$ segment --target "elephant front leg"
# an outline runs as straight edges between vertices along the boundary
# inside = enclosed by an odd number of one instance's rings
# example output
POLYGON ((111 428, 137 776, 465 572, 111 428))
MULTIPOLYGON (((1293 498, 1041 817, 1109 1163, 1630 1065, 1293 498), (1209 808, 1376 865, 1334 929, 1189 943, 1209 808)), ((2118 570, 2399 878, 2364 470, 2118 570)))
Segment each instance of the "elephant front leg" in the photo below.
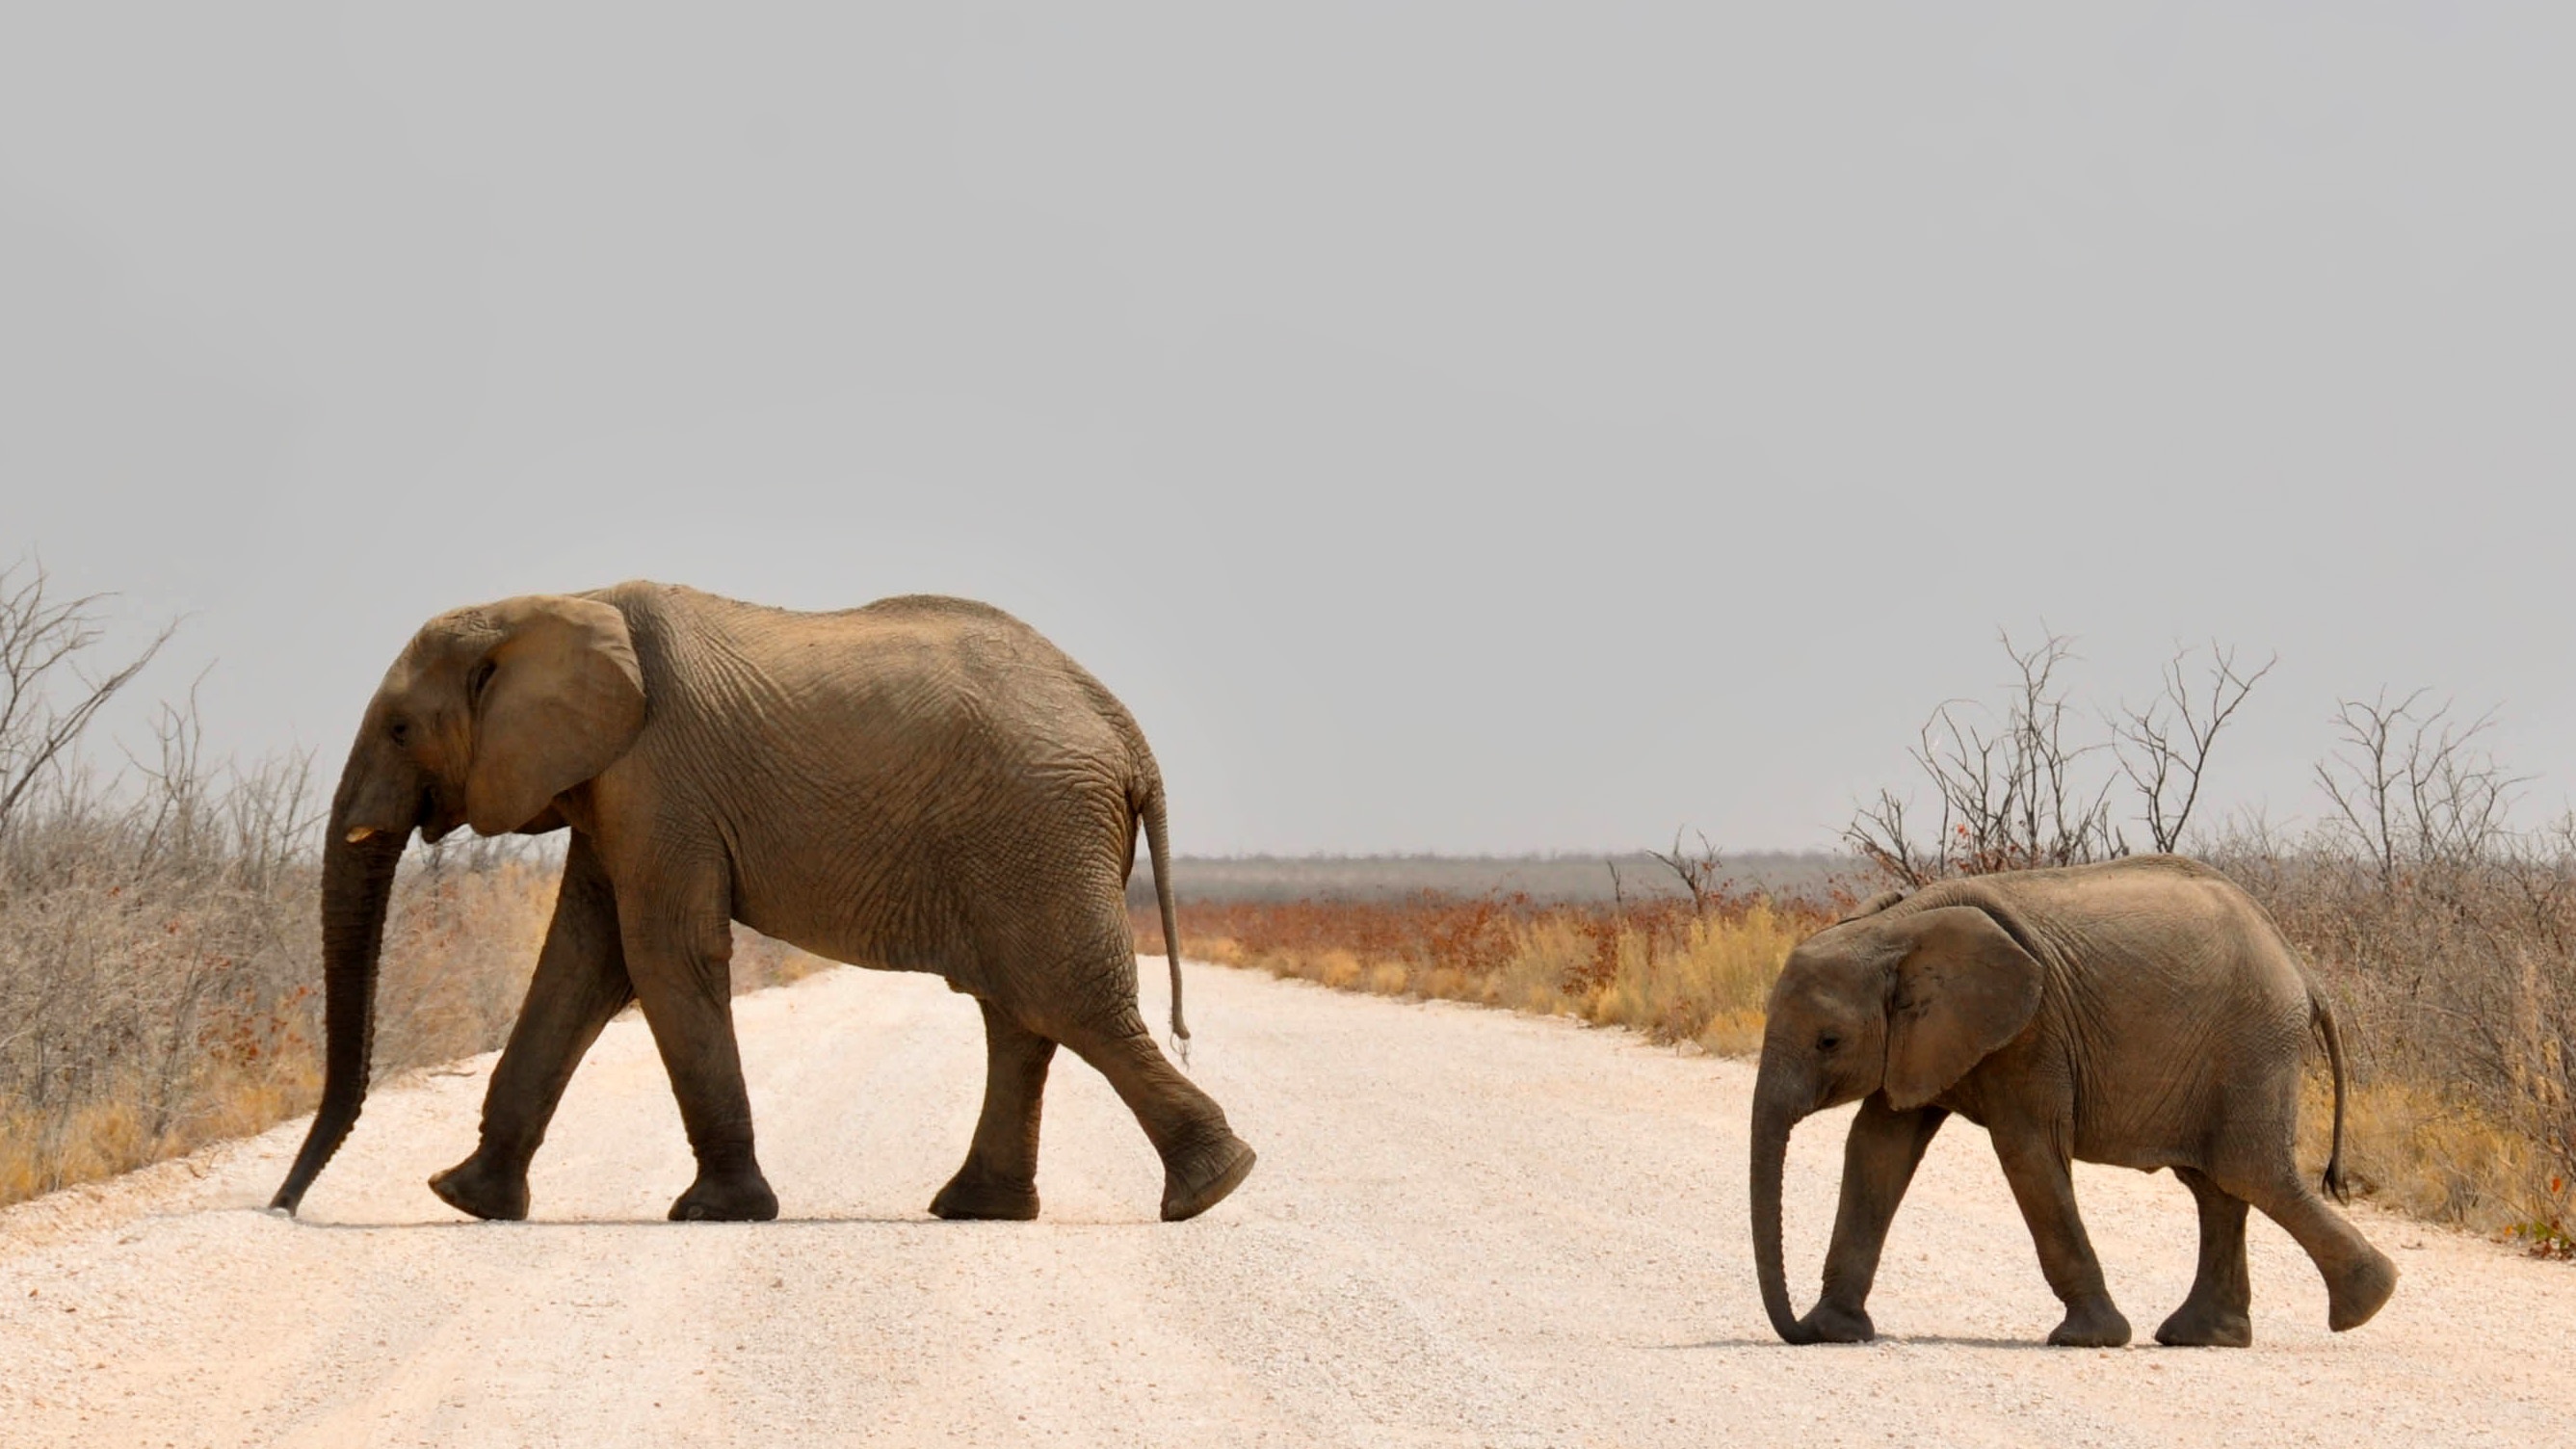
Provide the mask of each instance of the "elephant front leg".
POLYGON ((1823 1342, 1861 1342, 1876 1334, 1865 1306, 1892 1219, 1926 1150, 1949 1113, 1934 1106, 1899 1112, 1888 1107, 1883 1096, 1873 1095, 1862 1103, 1849 1132, 1837 1216, 1823 1272, 1823 1294, 1803 1322, 1823 1342))
POLYGON ((2172 1171, 2195 1194, 2200 1220, 2200 1259, 2195 1282, 2184 1304, 2160 1326, 2155 1335, 2157 1342, 2172 1346, 2249 1346, 2253 1340, 2250 1323, 2250 1281, 2244 1240, 2248 1204, 2222 1190, 2205 1174, 2193 1168, 2177 1166, 2172 1171))
POLYGON ((2033 1238, 2047 1281, 2066 1307, 2065 1319, 2049 1334, 2048 1343, 2061 1346, 2114 1347, 2129 1343, 2132 1328, 2110 1299, 2100 1265, 2077 1211, 2068 1157, 2045 1130, 1997 1125, 1990 1129, 2000 1162, 2033 1238))
POLYGON ((987 1037, 988 1073, 983 1107, 965 1163, 934 1199, 929 1211, 943 1219, 993 1219, 1023 1221, 1038 1217, 1039 1201, 1034 1182, 1043 1091, 1057 1043, 1024 1026, 990 1002, 979 999, 987 1037))
POLYGON ((467 1159, 429 1179, 437 1196, 461 1211, 483 1219, 521 1220, 529 1211, 528 1167, 575 1068, 607 1022, 633 998, 622 948, 614 892, 588 837, 575 833, 569 848, 552 921, 520 1012, 487 1088, 477 1149, 467 1159))
POLYGON ((710 881, 695 889, 662 887, 628 893, 654 905, 628 911, 622 940, 637 997, 667 1071, 698 1167, 696 1179, 668 1211, 673 1221, 764 1221, 776 1218, 779 1205, 755 1158, 751 1115, 730 1008, 730 916, 717 883, 710 881))

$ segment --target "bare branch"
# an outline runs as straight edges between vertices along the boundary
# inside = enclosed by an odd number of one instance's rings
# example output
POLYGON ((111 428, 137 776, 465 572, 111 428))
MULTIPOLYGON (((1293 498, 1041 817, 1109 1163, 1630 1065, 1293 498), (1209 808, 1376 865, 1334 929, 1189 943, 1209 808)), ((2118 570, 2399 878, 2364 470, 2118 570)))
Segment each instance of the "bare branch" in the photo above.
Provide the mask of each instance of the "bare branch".
POLYGON ((2154 850, 2176 850, 2202 791, 2209 760, 2218 736, 2259 681, 2279 662, 2277 654, 2249 672, 2239 669, 2234 648, 2211 641, 2205 700, 2194 688, 2187 670, 2191 651, 2178 649, 2163 669, 2161 694, 2142 709, 2124 708, 2112 722, 2115 758, 2140 798, 2154 850))
POLYGON ((48 597, 49 576, 40 562, 32 561, 0 569, 0 835, 28 791, 59 764, 106 703, 132 681, 176 634, 177 621, 166 626, 140 651, 103 674, 93 675, 84 667, 105 636, 96 609, 108 596, 95 594, 59 602, 48 597))
POLYGON ((1684 853, 1682 831, 1677 829, 1670 854, 1648 850, 1648 854, 1674 872, 1689 896, 1695 913, 1704 914, 1710 898, 1719 882, 1723 863, 1721 854, 1709 841, 1704 833, 1693 831, 1699 841, 1697 852, 1684 853))

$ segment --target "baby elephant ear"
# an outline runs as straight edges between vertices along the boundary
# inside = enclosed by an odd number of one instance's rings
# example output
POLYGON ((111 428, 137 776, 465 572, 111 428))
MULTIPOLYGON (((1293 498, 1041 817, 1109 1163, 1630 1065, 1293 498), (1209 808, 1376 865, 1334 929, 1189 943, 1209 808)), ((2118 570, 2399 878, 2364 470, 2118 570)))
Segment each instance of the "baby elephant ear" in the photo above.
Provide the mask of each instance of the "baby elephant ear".
POLYGON ((645 720, 645 700, 641 672, 623 614, 605 603, 567 596, 540 595, 509 600, 480 611, 499 637, 473 671, 474 746, 465 789, 469 823, 481 835, 514 831, 542 813, 554 796, 597 775, 626 752, 645 720))
POLYGON ((1986 911, 1968 905, 1925 911, 1902 922, 1911 939, 1894 969, 1884 1090, 1890 1106, 1900 1111, 1918 1107, 1949 1088, 1979 1062, 2020 1034, 2035 1014, 2041 998, 2042 968, 1986 911))

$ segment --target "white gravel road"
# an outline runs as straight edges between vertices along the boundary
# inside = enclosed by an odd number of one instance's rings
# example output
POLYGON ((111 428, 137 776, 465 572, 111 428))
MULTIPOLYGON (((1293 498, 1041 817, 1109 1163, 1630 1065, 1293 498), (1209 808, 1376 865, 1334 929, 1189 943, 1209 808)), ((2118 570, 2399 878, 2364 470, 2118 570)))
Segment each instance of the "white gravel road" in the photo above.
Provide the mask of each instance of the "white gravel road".
MULTIPOLYGON (((1394 1003, 1204 966, 1191 972, 1197 1072, 1263 1159, 1239 1193, 1195 1223, 1157 1223, 1158 1165, 1098 1076, 1061 1058, 1048 1101, 1039 1223, 940 1224, 923 1209, 965 1148, 983 1064, 973 1006, 928 980, 843 970, 737 1002, 764 1160, 786 1216, 772 1225, 668 1225, 659 1217, 690 1174, 676 1113, 640 1022, 613 1025, 576 1082, 536 1170, 534 1223, 466 1223, 421 1184, 469 1148, 487 1057, 382 1090, 295 1222, 261 1213, 303 1126, 0 1213, 0 1443, 108 1445, 1346 1445, 2576 1443, 2576 1271, 2374 1214, 2363 1223, 2406 1273, 2391 1307, 2357 1334, 2329 1336, 2321 1285, 2282 1233, 2258 1219, 2253 1259, 2256 1349, 2064 1351, 2037 1346, 2058 1315, 1982 1133, 1957 1124, 1936 1145, 1892 1238, 1873 1310, 1886 1339, 1868 1346, 1792 1349, 1775 1342, 1758 1306, 1745 1228, 1748 1066, 1651 1049, 1624 1035, 1466 1007, 1394 1003)), ((2196 1242, 2187 1193, 2168 1177, 2079 1168, 2087 1217, 2123 1308, 2144 1334, 2183 1296, 2196 1242)), ((1811 1294, 1839 1161, 1840 1113, 1798 1134, 1789 1187, 1793 1281, 1811 1294)))

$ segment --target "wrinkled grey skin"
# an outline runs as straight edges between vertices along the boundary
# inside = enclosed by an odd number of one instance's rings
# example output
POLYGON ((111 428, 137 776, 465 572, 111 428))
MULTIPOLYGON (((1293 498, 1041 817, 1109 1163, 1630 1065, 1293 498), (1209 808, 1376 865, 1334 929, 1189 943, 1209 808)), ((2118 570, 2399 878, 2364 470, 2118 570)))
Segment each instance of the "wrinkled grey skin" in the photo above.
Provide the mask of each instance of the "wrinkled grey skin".
POLYGON ((1987 1129, 2066 1317, 2048 1337, 2051 1344, 2116 1347, 2130 1339, 2077 1213, 2068 1165, 2074 1159, 2175 1172, 2196 1197, 2202 1227, 2199 1273, 2185 1303, 2157 1330, 2160 1343, 2240 1346, 2252 1342, 2244 1231, 2249 1203, 2280 1223, 2314 1260, 2329 1290, 2329 1326, 2340 1332, 2366 1323, 2393 1292, 2397 1271, 2302 1179, 2293 1157, 2302 1050, 2311 1028, 2322 1032, 2335 1079, 2334 1138, 2324 1185, 2341 1198, 2344 1066, 2332 1011, 2264 910, 2216 871, 2176 856, 2149 856, 2089 867, 2012 873, 1934 884, 1909 897, 1883 895, 1795 949, 1772 995, 1752 1114, 1752 1222, 1763 1300, 1775 1330, 1790 1343, 1866 1341, 1875 1331, 1864 1306, 1893 1213, 1933 1135, 1953 1112, 1987 1129), (1781 1255, 1781 1182, 1787 1137, 1803 1115, 1858 1100, 1819 1303, 1802 1319, 1792 1313, 1781 1255))
POLYGON ((730 922, 737 921, 836 961, 940 975, 981 1005, 989 1049, 985 1104, 964 1164, 931 1205, 941 1217, 1030 1219, 1039 1211, 1034 1179, 1042 1089, 1059 1042, 1105 1074, 1165 1161, 1164 1218, 1204 1212, 1241 1182, 1255 1160, 1219 1107, 1166 1062, 1141 1018, 1124 891, 1140 826, 1146 832, 1172 953, 1173 1031, 1184 1039, 1160 777, 1140 730, 1105 688, 1031 629, 998 609, 917 595, 830 614, 795 613, 639 581, 579 596, 534 595, 433 618, 406 647, 368 707, 334 799, 322 873, 327 1042, 324 1102, 274 1206, 291 1212, 355 1120, 366 1089, 376 967, 394 867, 411 833, 572 831, 556 910, 521 1012, 488 1086, 477 1151, 430 1182, 442 1200, 479 1218, 520 1219, 529 1211, 528 1165, 578 1060, 617 1010, 639 1002, 669 1073, 699 1169, 673 1219, 771 1219, 778 1204, 758 1165, 729 1003, 730 922))

